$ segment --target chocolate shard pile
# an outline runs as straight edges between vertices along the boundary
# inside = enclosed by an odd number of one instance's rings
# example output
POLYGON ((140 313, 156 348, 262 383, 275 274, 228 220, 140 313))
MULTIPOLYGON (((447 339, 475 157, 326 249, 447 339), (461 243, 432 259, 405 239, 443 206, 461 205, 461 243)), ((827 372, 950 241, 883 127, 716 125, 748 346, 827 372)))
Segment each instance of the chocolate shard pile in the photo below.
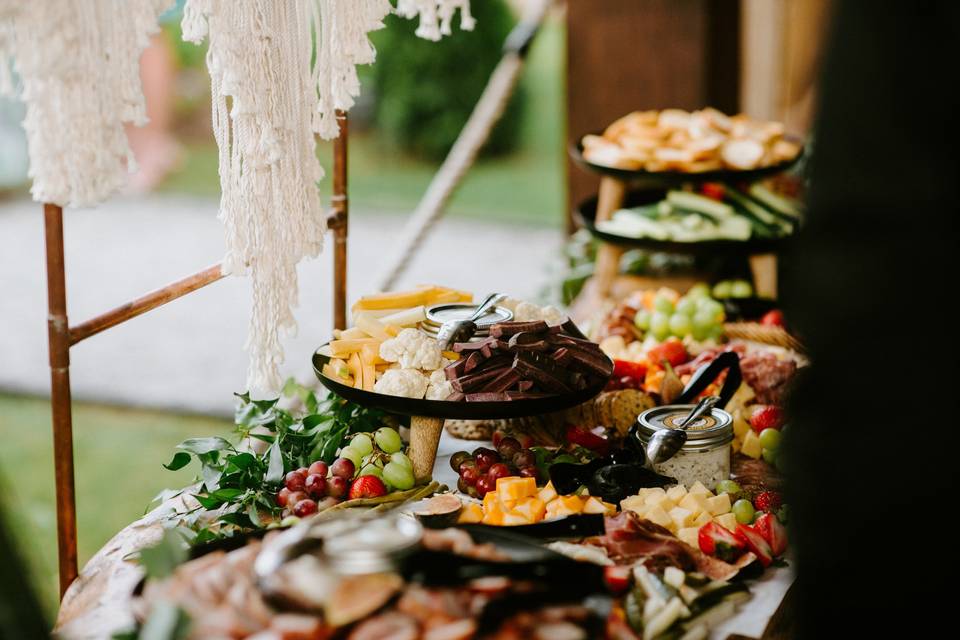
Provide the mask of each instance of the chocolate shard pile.
POLYGON ((590 342, 569 319, 562 324, 552 326, 543 321, 498 323, 490 328, 489 337, 481 341, 453 344, 453 350, 461 354, 460 359, 446 367, 444 371, 454 390, 447 400, 474 402, 508 401, 537 398, 573 392, 603 383, 612 375, 613 364, 595 343, 590 342))

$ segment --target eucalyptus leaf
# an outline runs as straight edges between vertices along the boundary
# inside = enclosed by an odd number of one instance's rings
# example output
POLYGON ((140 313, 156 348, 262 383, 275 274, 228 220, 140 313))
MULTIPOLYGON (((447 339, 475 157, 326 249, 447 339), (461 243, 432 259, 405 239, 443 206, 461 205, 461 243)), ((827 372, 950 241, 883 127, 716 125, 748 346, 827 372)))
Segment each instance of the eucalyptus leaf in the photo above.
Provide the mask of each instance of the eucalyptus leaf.
POLYGON ((196 454, 206 454, 214 451, 233 450, 233 445, 223 437, 213 436, 214 437, 197 438, 193 438, 185 440, 176 447, 183 451, 196 454))
POLYGON ((188 465, 191 460, 191 455, 183 450, 175 454, 169 464, 162 465, 167 469, 171 471, 176 471, 188 465))
POLYGON ((264 481, 269 484, 278 484, 284 479, 284 468, 283 455, 278 441, 271 445, 269 452, 269 460, 268 469, 264 481))

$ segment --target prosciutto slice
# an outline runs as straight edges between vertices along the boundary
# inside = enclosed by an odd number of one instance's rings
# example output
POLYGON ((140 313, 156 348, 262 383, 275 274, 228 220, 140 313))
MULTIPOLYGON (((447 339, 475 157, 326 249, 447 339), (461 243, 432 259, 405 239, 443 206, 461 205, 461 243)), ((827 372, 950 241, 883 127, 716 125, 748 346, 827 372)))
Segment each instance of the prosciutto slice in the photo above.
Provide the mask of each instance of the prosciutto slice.
POLYGON ((650 521, 640 518, 635 512, 625 511, 617 515, 605 518, 606 534, 589 541, 604 548, 612 560, 621 565, 642 562, 649 570, 660 572, 668 566, 673 566, 688 572, 699 572, 715 580, 729 580, 736 576, 742 569, 756 560, 755 556, 747 551, 735 564, 730 564, 707 555, 676 538, 670 531, 650 521))

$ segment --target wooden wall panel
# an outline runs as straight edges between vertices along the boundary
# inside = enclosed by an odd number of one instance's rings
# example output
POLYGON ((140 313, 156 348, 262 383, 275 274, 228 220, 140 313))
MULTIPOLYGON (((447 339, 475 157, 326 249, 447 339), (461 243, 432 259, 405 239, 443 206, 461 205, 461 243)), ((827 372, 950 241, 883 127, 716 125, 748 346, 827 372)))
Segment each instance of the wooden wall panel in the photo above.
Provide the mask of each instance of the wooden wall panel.
MULTIPOLYGON (((737 109, 739 86, 739 0, 567 0, 567 141, 588 132, 600 129, 616 118, 632 110, 673 107, 695 109, 709 104, 730 112, 737 109)), ((596 193, 599 180, 568 162, 568 202, 572 204, 596 193)))

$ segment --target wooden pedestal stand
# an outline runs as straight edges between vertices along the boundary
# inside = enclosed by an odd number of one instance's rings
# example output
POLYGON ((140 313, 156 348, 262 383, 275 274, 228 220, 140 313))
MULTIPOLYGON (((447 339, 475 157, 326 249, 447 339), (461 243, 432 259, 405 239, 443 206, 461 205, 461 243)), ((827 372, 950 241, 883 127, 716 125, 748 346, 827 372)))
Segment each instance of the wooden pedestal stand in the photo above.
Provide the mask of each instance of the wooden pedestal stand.
POLYGON ((410 444, 408 454, 413 466, 414 475, 417 482, 427 481, 431 478, 445 421, 441 418, 418 416, 412 416, 410 427, 410 444))

